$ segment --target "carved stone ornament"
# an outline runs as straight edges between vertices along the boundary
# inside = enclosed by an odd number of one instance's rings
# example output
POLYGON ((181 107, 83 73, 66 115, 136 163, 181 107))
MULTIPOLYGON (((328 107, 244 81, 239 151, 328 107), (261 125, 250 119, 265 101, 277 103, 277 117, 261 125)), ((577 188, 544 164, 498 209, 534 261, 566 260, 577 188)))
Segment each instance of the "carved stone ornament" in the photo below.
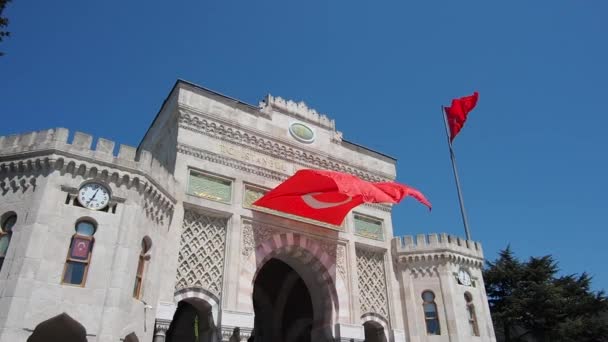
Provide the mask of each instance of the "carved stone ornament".
POLYGON ((280 97, 275 97, 269 94, 259 105, 263 112, 272 109, 288 114, 289 114, 309 122, 314 123, 328 129, 333 130, 335 129, 335 121, 329 118, 324 114, 320 114, 314 109, 308 107, 303 101, 297 102, 290 100, 286 100, 280 97))
MULTIPOLYGON (((266 241, 269 241, 274 235, 283 233, 287 231, 272 226, 252 221, 248 219, 244 219, 242 222, 242 242, 243 244, 241 248, 243 259, 248 259, 257 246, 266 241)), ((330 258, 336 262, 336 267, 341 276, 346 280, 346 253, 345 246, 332 241, 329 241, 321 239, 313 239, 318 243, 320 247, 330 258)))
POLYGON ((243 207, 247 208, 251 208, 253 203, 264 195, 267 191, 268 190, 264 190, 257 188, 249 186, 246 186, 245 188, 243 200, 243 207))
POLYGON ((338 245, 336 251, 336 261, 337 269, 340 274, 345 281, 346 281, 347 277, 346 276, 347 273, 346 268, 346 249, 344 245, 338 245))
POLYGON ((383 253, 357 248, 356 252, 358 283, 360 299, 361 313, 369 313, 371 312, 379 314, 388 319, 388 308, 387 291, 385 279, 384 255, 383 253))
POLYGON ((182 111, 179 120, 180 128, 189 130, 251 149, 257 152, 298 164, 306 168, 315 168, 331 170, 352 174, 357 176, 362 179, 375 182, 392 180, 391 175, 375 173, 374 172, 350 165, 345 161, 330 157, 321 157, 316 153, 297 148, 296 146, 287 144, 267 138, 259 136, 253 133, 230 125, 225 123, 215 122, 190 112, 182 111))
POLYGON ((197 287, 205 289, 220 297, 222 286, 224 259, 226 240, 227 219, 203 215, 186 209, 184 216, 183 227, 178 258, 178 264, 176 284, 176 290, 184 288, 197 287))
POLYGON ((154 336, 165 336, 167 331, 170 327, 171 321, 160 319, 156 319, 155 324, 154 336))

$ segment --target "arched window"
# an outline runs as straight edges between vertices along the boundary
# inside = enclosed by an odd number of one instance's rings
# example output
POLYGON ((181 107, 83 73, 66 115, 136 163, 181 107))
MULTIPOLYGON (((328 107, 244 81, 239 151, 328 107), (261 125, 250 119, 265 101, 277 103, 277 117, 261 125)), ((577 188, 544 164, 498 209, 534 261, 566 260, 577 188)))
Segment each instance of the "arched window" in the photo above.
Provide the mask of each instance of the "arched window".
POLYGON ((466 292, 464 296, 466 303, 467 315, 472 336, 479 336, 479 332, 478 325, 476 317, 475 308, 473 303, 473 299, 470 293, 466 292))
POLYGON ((96 226, 94 222, 87 220, 81 220, 76 223, 75 228, 76 233, 72 236, 70 246, 66 260, 62 280, 62 284, 66 284, 84 286, 86 281, 87 274, 92 252, 94 241, 93 235, 96 233, 96 226))
POLYGON ((146 236, 142 239, 141 246, 141 251, 139 257, 134 286, 133 293, 133 298, 140 299, 142 294, 143 280, 144 271, 145 267, 145 262, 150 259, 150 255, 148 253, 151 247, 152 243, 150 238, 146 236))
POLYGON ((435 302, 435 296, 433 292, 429 291, 424 291, 422 294, 424 314, 426 326, 427 334, 432 335, 440 335, 440 326, 438 314, 437 306, 435 302))
POLYGON ((10 242, 12 235, 12 229, 15 224, 17 219, 17 215, 13 213, 9 213, 6 217, 2 219, 0 229, 0 271, 2 268, 2 266, 7 253, 10 242))

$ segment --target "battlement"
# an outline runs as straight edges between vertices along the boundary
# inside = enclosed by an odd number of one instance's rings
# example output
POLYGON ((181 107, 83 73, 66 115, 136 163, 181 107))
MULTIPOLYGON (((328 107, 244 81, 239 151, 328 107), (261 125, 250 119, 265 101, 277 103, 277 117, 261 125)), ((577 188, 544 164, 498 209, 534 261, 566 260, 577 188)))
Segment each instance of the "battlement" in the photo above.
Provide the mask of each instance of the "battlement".
POLYGON ((116 142, 102 138, 98 138, 95 148, 91 148, 94 136, 76 131, 71 142, 68 142, 69 130, 64 128, 54 128, 50 129, 14 135, 0 136, 0 157, 8 157, 28 153, 32 153, 50 150, 59 150, 78 157, 86 158, 111 164, 117 167, 121 167, 140 172, 148 176, 159 186, 163 187, 168 193, 173 194, 175 189, 173 175, 166 170, 158 160, 154 159, 149 151, 142 150, 137 153, 137 149, 131 146, 120 144, 117 155, 113 155, 116 142))
POLYGON ((483 251, 480 243, 475 241, 462 239, 462 238, 444 233, 438 234, 419 234, 415 236, 406 236, 396 237, 392 239, 393 249, 397 255, 423 253, 430 253, 446 251, 450 251, 472 257, 483 259, 483 251))
POLYGON ((333 119, 329 119, 325 114, 320 114, 314 109, 308 107, 303 101, 297 102, 290 100, 286 100, 280 97, 274 97, 269 94, 259 105, 262 111, 266 110, 270 108, 293 115, 301 119, 331 130, 335 130, 335 122, 333 119))

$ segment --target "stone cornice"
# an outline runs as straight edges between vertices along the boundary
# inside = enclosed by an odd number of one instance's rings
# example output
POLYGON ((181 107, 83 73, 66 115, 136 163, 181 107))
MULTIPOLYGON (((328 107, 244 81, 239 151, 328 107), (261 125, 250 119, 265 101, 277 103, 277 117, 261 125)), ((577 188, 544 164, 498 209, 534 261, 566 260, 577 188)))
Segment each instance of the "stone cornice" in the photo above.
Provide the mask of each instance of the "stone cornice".
POLYGON ((261 153, 309 168, 327 169, 352 174, 366 180, 375 182, 393 180, 392 175, 370 171, 360 167, 354 166, 345 161, 317 152, 306 151, 294 145, 278 139, 263 137, 262 133, 236 126, 207 113, 203 113, 191 108, 181 108, 179 118, 179 126, 197 133, 206 135, 210 137, 229 142, 248 148, 261 153))
MULTIPOLYGON (((36 131, 18 135, 0 136, 0 164, 2 168, 11 170, 36 165, 35 159, 40 158, 54 161, 58 160, 57 155, 61 155, 75 163, 87 162, 95 165, 94 171, 103 172, 102 168, 106 168, 105 173, 116 174, 122 178, 121 172, 126 172, 132 175, 131 179, 137 179, 138 183, 146 182, 153 186, 172 203, 176 202, 173 193, 175 189, 175 178, 147 151, 141 150, 138 156, 135 147, 120 144, 118 155, 114 155, 115 142, 98 137, 95 149, 90 149, 94 138, 87 134, 76 131, 71 143, 68 142, 69 131, 64 128, 55 128, 46 130, 36 131)), ((80 165, 79 172, 82 167, 87 167, 80 165)))
POLYGON ((397 257, 397 261, 404 267, 413 269, 426 268, 435 265, 440 265, 450 263, 461 265, 466 265, 471 267, 480 268, 483 266, 483 259, 480 259, 464 255, 448 250, 435 251, 437 252, 420 253, 405 255, 399 254, 397 257))
POLYGON ((286 174, 275 171, 248 163, 230 157, 183 144, 177 144, 177 152, 183 154, 188 155, 203 160, 208 161, 233 168, 234 169, 257 175, 263 177, 278 181, 282 181, 290 177, 286 174))
MULTIPOLYGON (((119 187, 124 185, 128 188, 134 187, 143 197, 146 215, 159 224, 164 224, 164 220, 172 216, 175 200, 171 195, 140 171, 121 167, 114 164, 80 156, 57 149, 47 149, 30 152, 17 153, 10 155, 0 155, 0 177, 15 175, 24 175, 47 172, 51 172, 55 170, 75 176, 79 175, 85 178, 95 178, 108 183, 112 183, 119 187)), ((26 184, 21 184, 22 187, 35 186, 35 179, 30 178, 26 184)), ((3 189, 8 185, 14 188, 13 180, 7 184, 3 181, 0 185, 3 189)), ((23 183, 23 178, 19 181, 23 183)))

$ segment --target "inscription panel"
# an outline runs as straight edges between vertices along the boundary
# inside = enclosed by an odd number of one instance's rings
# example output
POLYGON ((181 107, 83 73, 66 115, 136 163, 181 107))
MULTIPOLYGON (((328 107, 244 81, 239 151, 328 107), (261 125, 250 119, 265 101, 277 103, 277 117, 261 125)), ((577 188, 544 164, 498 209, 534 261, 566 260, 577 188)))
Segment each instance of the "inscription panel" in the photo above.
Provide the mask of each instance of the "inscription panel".
POLYGON ((248 208, 253 208, 252 204, 257 200, 263 196, 268 190, 267 190, 257 187, 249 185, 245 185, 245 188, 243 196, 243 207, 248 208))
POLYGON ((219 145, 219 152, 224 155, 262 167, 290 175, 295 172, 294 166, 289 164, 284 161, 257 152, 221 142, 219 145))
POLYGON ((361 236, 372 239, 384 241, 384 238, 383 224, 382 220, 375 218, 354 213, 354 218, 355 234, 361 236))
POLYGON ((188 182, 188 194, 207 199, 228 203, 231 201, 232 193, 232 182, 229 180, 190 170, 188 182))

